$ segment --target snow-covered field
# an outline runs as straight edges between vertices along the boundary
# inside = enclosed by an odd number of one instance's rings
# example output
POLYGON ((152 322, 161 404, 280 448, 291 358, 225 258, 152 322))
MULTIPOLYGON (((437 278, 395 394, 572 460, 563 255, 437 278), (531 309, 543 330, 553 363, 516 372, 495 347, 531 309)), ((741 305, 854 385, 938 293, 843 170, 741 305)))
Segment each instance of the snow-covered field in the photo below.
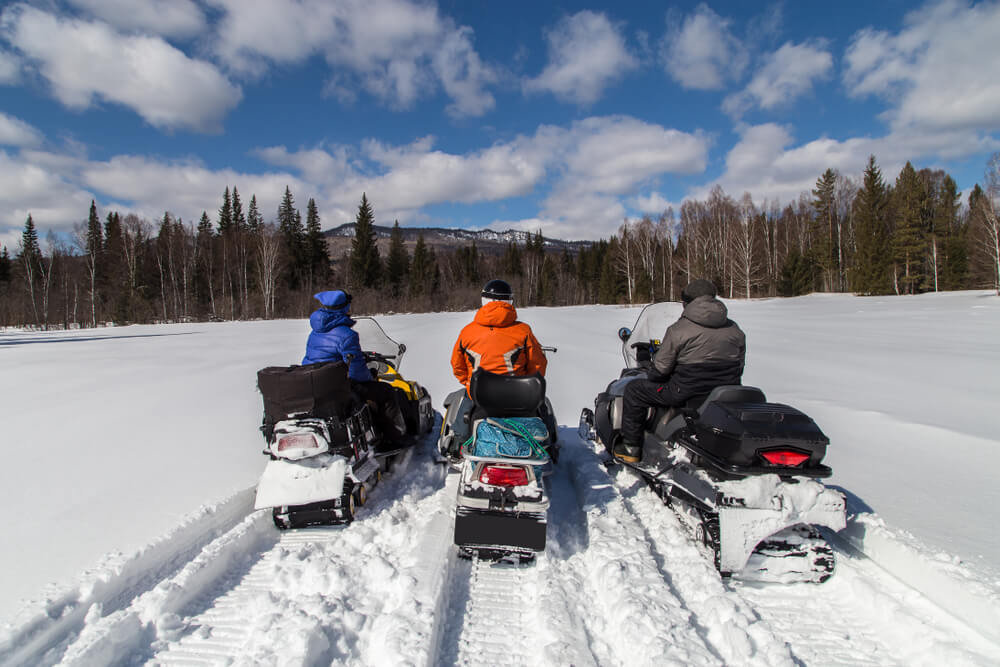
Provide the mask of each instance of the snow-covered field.
MULTIPOLYGON (((564 455, 552 479, 548 550, 530 569, 490 568, 456 559, 450 544, 454 478, 430 462, 430 441, 409 453, 351 527, 277 534, 265 513, 252 514, 252 487, 264 466, 255 370, 300 361, 308 328, 307 321, 166 325, 63 332, 0 334, 5 461, 0 470, 0 496, 7 511, 0 558, 0 664, 169 663, 208 656, 211 663, 490 664, 501 658, 527 664, 996 664, 1000 659, 1000 511, 999 469, 1000 299, 985 293, 863 298, 840 295, 726 303, 749 337, 746 382, 809 413, 830 437, 831 484, 848 494, 851 522, 837 538, 838 573, 823 586, 760 586, 722 581, 658 500, 627 471, 607 472, 593 449, 574 435, 578 414, 622 367, 616 328, 633 324, 640 308, 598 306, 520 311, 544 344, 558 347, 548 366, 549 395, 563 429, 564 455)), ((454 338, 471 313, 379 316, 386 332, 409 347, 401 371, 427 386, 437 403, 455 387, 448 362, 454 338)))

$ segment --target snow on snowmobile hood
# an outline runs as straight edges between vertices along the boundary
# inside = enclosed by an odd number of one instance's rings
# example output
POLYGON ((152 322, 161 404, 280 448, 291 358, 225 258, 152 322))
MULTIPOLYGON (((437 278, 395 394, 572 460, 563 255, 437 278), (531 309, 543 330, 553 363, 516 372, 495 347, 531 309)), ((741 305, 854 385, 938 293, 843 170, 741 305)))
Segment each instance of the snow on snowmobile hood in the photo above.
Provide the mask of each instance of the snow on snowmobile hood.
POLYGON ((335 327, 344 325, 351 327, 356 323, 349 315, 349 308, 335 309, 337 310, 323 308, 314 311, 310 317, 310 323, 312 330, 318 333, 326 333, 330 331, 335 327))
POLYGON ((474 322, 483 326, 490 327, 507 327, 513 325, 517 320, 517 315, 516 310, 512 304, 504 301, 493 301, 481 307, 476 313, 474 317, 474 322))
POLYGON ((683 317, 699 325, 711 328, 718 328, 724 326, 728 321, 728 311, 725 305, 715 297, 707 296, 701 296, 696 298, 683 309, 683 317))

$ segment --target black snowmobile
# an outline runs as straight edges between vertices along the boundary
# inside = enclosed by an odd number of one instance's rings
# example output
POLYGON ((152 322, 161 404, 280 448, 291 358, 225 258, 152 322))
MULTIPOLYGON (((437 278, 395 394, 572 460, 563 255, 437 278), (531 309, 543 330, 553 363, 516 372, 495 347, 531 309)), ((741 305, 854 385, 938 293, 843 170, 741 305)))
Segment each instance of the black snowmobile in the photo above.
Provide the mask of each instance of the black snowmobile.
MULTIPOLYGON (((545 549, 549 500, 543 479, 558 457, 555 430, 551 407, 545 397, 545 380, 541 375, 523 376, 496 375, 479 369, 470 378, 469 393, 474 405, 469 416, 472 436, 465 443, 454 443, 452 424, 446 421, 443 425, 439 447, 447 453, 451 442, 451 461, 459 473, 454 541, 463 556, 494 560, 503 559, 524 563, 533 561, 536 553, 545 549)), ((452 419, 461 418, 452 408, 449 412, 452 419)))
MULTIPOLYGON (((823 462, 829 440, 811 418, 791 406, 768 402, 760 389, 747 386, 722 386, 677 408, 651 408, 646 421, 640 462, 619 462, 637 472, 662 499, 675 510, 699 542, 712 551, 717 569, 725 576, 768 581, 826 581, 834 569, 834 553, 816 528, 821 526, 836 531, 846 526, 845 496, 819 482, 833 473, 823 462)), ((580 436, 600 443, 611 453, 620 436, 624 387, 635 378, 644 377, 664 331, 677 315, 674 304, 664 303, 644 307, 633 329, 619 329, 626 369, 596 397, 594 410, 584 408, 580 421, 580 436)))
MULTIPOLYGON (((304 366, 270 367, 258 371, 258 387, 263 397, 264 419, 261 429, 268 447, 263 451, 271 458, 257 487, 255 509, 271 509, 275 525, 280 529, 352 522, 358 508, 366 503, 368 490, 377 483, 401 448, 388 445, 368 403, 354 391, 348 376, 348 365, 343 362, 327 362, 304 366)), ((394 387, 409 437, 404 447, 414 444, 419 436, 431 431, 434 419, 431 397, 418 383, 404 380, 397 369, 407 348, 389 338, 373 318, 358 317, 355 324, 367 364, 374 377, 394 387)))

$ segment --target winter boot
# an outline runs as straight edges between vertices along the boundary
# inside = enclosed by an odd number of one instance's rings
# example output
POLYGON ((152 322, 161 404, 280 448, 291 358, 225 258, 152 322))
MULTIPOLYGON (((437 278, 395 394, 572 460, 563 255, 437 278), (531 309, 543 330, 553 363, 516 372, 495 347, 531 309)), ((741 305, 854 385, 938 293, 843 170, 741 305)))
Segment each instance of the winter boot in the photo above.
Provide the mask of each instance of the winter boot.
POLYGON ((620 441, 613 449, 613 453, 614 457, 623 461, 631 463, 635 463, 639 462, 642 456, 642 450, 638 445, 625 441, 620 441))

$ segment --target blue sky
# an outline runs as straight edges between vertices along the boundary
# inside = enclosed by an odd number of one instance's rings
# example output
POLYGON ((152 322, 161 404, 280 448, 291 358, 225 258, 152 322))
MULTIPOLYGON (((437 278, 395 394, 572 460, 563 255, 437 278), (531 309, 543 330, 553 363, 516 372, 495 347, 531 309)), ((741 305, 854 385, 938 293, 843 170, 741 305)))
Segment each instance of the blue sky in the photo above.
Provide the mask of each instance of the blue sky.
POLYGON ((108 210, 134 211, 154 222, 166 209, 188 222, 218 209, 225 186, 237 186, 245 204, 254 193, 265 219, 273 219, 286 184, 302 209, 315 197, 325 229, 352 220, 362 192, 367 192, 381 224, 536 230, 569 240, 608 237, 626 217, 653 216, 720 185, 735 198, 748 190, 758 204, 797 200, 827 167, 856 178, 873 152, 890 180, 904 163, 947 169, 965 190, 980 180, 988 157, 1000 144, 1000 4, 941 0, 920 4, 890 0, 836 3, 613 3, 446 0, 437 3, 395 0, 41 0, 4 4, 0 12, 0 242, 14 250, 29 211, 41 231, 73 232, 95 198, 102 218, 108 210))

